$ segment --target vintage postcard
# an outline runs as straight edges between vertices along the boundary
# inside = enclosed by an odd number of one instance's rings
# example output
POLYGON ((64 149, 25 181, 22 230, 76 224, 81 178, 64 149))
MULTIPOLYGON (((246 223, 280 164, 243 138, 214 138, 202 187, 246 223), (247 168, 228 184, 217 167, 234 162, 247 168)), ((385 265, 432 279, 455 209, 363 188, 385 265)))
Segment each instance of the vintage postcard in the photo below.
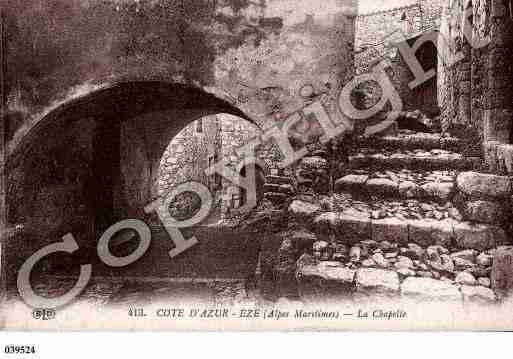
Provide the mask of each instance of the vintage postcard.
POLYGON ((56 331, 129 330, 163 331, 366 330, 457 330, 480 331, 513 330, 513 111, 513 0, 0 0, 1 167, 0 196, 1 281, 0 326, 2 330, 56 331))

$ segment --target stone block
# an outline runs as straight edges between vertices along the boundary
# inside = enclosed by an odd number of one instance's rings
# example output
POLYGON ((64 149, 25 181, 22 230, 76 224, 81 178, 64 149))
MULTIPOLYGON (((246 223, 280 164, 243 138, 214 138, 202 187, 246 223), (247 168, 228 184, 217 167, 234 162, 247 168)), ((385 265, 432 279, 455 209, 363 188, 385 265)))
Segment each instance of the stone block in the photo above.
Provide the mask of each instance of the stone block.
POLYGON ((492 248, 499 244, 507 244, 507 237, 503 229, 498 227, 481 224, 466 222, 461 222, 454 226, 456 243, 459 248, 466 249, 473 249, 481 251, 487 250, 492 248))
POLYGON ((340 262, 320 262, 315 264, 309 263, 304 263, 300 260, 297 267, 296 277, 299 295, 301 299, 307 302, 316 302, 342 298, 350 298, 355 290, 355 286, 354 281, 356 272, 345 267, 340 262))
POLYGON ((369 178, 369 175, 348 175, 336 181, 335 185, 335 189, 337 192, 350 191, 362 191, 365 184, 369 178))
POLYGON ((492 289, 503 292, 511 292, 513 289, 513 247, 504 247, 497 249, 494 255, 492 268, 491 281, 492 289))
POLYGON ((399 184, 391 180, 382 178, 375 178, 367 181, 366 186, 367 191, 371 194, 375 195, 390 196, 399 196, 399 184))
POLYGON ((370 268, 362 268, 356 272, 356 290, 358 294, 368 296, 377 296, 394 297, 399 294, 399 287, 400 283, 398 274, 394 271, 370 268))
POLYGON ((497 151, 499 144, 500 146, 499 142, 492 141, 488 141, 483 144, 483 149, 485 161, 490 170, 495 171, 497 171, 498 165, 498 160, 497 151))
POLYGON ((315 157, 304 157, 301 162, 300 166, 306 170, 316 170, 325 169, 325 170, 329 168, 329 164, 327 160, 321 157, 317 157, 313 156, 315 157))
POLYGON ((298 200, 294 200, 290 205, 288 209, 289 213, 292 218, 300 223, 312 221, 317 213, 319 213, 321 209, 319 205, 312 203, 302 201, 298 200))
POLYGON ((401 197, 410 198, 414 198, 423 196, 424 192, 421 186, 417 185, 415 182, 411 181, 404 181, 399 183, 399 193, 401 197))
POLYGON ((465 202, 463 206, 463 213, 465 217, 469 221, 473 221, 482 223, 495 224, 501 224, 504 220, 505 216, 505 212, 502 204, 501 203, 483 200, 479 200, 477 201, 473 201, 465 202))
POLYGON ((376 220, 372 220, 372 240, 379 242, 388 241, 388 242, 404 244, 408 243, 409 235, 408 222, 404 221, 397 218, 385 218, 387 219, 376 220))
POLYGON ((469 196, 480 198, 485 197, 504 198, 511 195, 512 187, 512 183, 510 178, 505 176, 499 176, 490 174, 486 174, 474 172, 463 172, 457 178, 457 189, 469 196))
POLYGON ((458 287, 450 283, 443 281, 430 278, 424 278, 410 277, 405 279, 401 286, 401 295, 404 297, 420 301, 462 301, 462 295, 458 289, 458 287))
POLYGON ((426 196, 433 198, 438 199, 444 202, 448 201, 451 197, 453 193, 454 189, 454 183, 446 182, 442 183, 436 182, 430 182, 423 185, 422 187, 426 196))
POLYGON ((340 213, 334 212, 327 212, 316 216, 314 220, 314 232, 319 235, 322 236, 337 235, 341 224, 340 213))
POLYGON ((344 214, 340 214, 340 223, 338 231, 338 235, 337 240, 342 240, 344 243, 351 244, 357 243, 364 240, 371 240, 371 218, 363 214, 359 216, 344 214))
POLYGON ((435 243, 433 236, 433 229, 436 221, 432 220, 410 220, 409 223, 409 242, 415 243, 420 245, 424 247, 427 247, 435 243))
POLYGON ((502 171, 503 171, 510 175, 513 174, 513 145, 499 145, 497 148, 497 156, 498 162, 501 164, 498 166, 502 167, 502 171))
POLYGON ((486 305, 487 304, 495 304, 497 301, 497 297, 495 293, 491 289, 481 286, 469 286, 465 285, 461 287, 461 291, 463 298, 464 302, 486 305))
POLYGON ((445 219, 445 220, 433 222, 432 232, 431 235, 436 245, 440 245, 446 247, 451 246, 455 238, 455 234, 454 229, 455 226, 458 222, 452 219, 445 219))

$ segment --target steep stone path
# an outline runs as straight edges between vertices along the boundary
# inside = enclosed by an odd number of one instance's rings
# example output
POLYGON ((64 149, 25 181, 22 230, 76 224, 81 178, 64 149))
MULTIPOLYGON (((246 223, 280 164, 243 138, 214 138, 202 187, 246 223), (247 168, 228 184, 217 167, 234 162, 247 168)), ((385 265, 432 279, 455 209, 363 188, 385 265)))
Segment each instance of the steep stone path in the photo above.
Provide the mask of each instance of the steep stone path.
MULTIPOLYGON (((328 192, 330 160, 320 152, 303 159, 297 166, 296 178, 300 193, 287 202, 286 216, 281 219, 288 222, 288 228, 264 243, 260 263, 263 282, 274 282, 273 289, 277 297, 298 295, 303 301, 323 300, 330 297, 359 299, 380 297, 485 303, 494 303, 499 299, 493 273, 493 259, 497 251, 508 250, 511 239, 508 233, 508 214, 513 186, 510 178, 472 172, 480 169, 482 159, 465 156, 463 140, 448 136, 404 131, 395 135, 359 140, 358 152, 349 156, 348 161, 341 164, 344 174, 333 180, 334 193, 328 192)), ((282 191, 281 201, 292 198, 282 191)), ((273 192, 278 194, 278 187, 273 187, 273 192)), ((288 183, 284 178, 280 185, 288 183)))

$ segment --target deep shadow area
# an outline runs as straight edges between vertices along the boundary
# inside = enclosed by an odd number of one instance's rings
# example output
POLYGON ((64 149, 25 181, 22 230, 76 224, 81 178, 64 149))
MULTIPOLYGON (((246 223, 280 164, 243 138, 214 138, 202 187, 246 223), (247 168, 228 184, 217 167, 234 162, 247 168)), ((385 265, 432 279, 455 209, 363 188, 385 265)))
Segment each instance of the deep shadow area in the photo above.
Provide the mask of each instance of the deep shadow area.
MULTIPOLYGON (((41 271, 69 274, 81 263, 91 263, 96 266, 94 275, 131 276, 217 276, 244 275, 256 267, 257 245, 251 245, 235 233, 209 230, 209 236, 202 235, 198 245, 172 266, 168 253, 173 246, 160 224, 156 226, 155 216, 144 213, 144 207, 154 199, 150 188, 164 150, 174 136, 190 123, 203 116, 220 113, 229 113, 255 124, 250 118, 229 103, 197 88, 185 85, 157 82, 128 82, 116 84, 63 104, 38 121, 21 140, 7 159, 7 210, 9 227, 18 229, 7 238, 7 275, 12 283, 21 264, 32 254, 48 244, 58 242, 66 233, 72 233, 81 248, 72 255, 55 257, 42 266, 41 271), (99 263, 96 252, 97 242, 106 229, 121 219, 136 218, 152 226, 154 238, 146 257, 130 268, 113 271, 99 263)), ((132 240, 127 240, 131 250, 136 248, 132 240)))

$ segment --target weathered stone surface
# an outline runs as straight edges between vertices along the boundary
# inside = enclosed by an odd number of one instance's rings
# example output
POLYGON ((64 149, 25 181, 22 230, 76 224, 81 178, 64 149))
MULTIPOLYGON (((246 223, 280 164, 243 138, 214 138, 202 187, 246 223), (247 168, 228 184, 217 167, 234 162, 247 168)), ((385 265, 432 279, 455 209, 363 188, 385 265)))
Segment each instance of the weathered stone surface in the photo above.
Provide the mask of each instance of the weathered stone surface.
POLYGON ((375 261, 371 259, 367 259, 363 261, 362 262, 362 267, 364 268, 368 268, 376 266, 376 262, 373 262, 375 261))
POLYGON ((401 268, 397 270, 397 273, 402 277, 413 277, 417 274, 416 273, 414 270, 406 268, 401 268))
POLYGON ((369 178, 369 175, 348 175, 336 181, 335 186, 335 190, 340 192, 343 191, 359 191, 363 190, 363 187, 369 178))
POLYGON ((290 232, 287 236, 292 242, 296 251, 298 255, 303 254, 304 251, 308 250, 313 247, 311 246, 317 241, 317 237, 311 232, 304 229, 296 230, 290 232))
POLYGON ((332 254, 333 251, 329 243, 324 241, 318 241, 313 244, 313 253, 315 258, 319 260, 325 260, 323 261, 329 260, 331 259, 333 252, 332 254))
POLYGON ((399 259, 398 260, 394 265, 396 269, 409 269, 413 270, 415 267, 413 262, 410 258, 402 256, 401 256, 397 258, 399 259))
POLYGON ((477 264, 484 267, 488 267, 492 265, 493 261, 493 256, 489 254, 487 254, 483 252, 478 257, 477 255, 476 262, 477 264))
POLYGON ((298 200, 294 200, 290 205, 288 210, 291 217, 298 221, 300 224, 304 221, 309 221, 313 220, 314 216, 321 210, 320 206, 316 204, 302 201, 298 200))
POLYGON ((455 258, 452 258, 455 266, 455 269, 459 271, 467 270, 472 271, 476 268, 476 266, 473 262, 462 258, 457 257, 453 257, 455 258))
POLYGON ((428 271, 418 271, 417 273, 419 277, 426 278, 432 278, 434 277, 432 272, 428 271))
POLYGON ((399 278, 397 272, 378 269, 364 268, 357 271, 356 276, 356 289, 359 294, 370 295, 374 295, 395 296, 399 294, 399 278))
POLYGON ((437 301, 458 301, 462 299, 462 296, 457 286, 451 284, 447 282, 430 278, 415 278, 411 277, 405 279, 401 286, 401 294, 406 297, 418 300, 437 301))
POLYGON ((374 253, 371 259, 375 264, 375 265, 381 268, 385 268, 389 267, 390 264, 389 263, 385 258, 382 253, 374 253))
POLYGON ((372 240, 379 242, 385 241, 392 242, 400 243, 404 244, 408 242, 409 237, 408 222, 395 218, 385 218, 387 219, 372 220, 372 240))
POLYGON ((451 256, 453 259, 458 258, 460 258, 471 262, 474 263, 476 259, 476 256, 478 252, 472 249, 466 249, 468 250, 459 251, 451 254, 451 256))
POLYGON ((431 235, 435 244, 447 247, 451 246, 455 239, 455 235, 454 228, 458 222, 452 219, 446 219, 441 221, 434 221, 432 224, 432 230, 431 235))
POLYGON ((422 196, 424 192, 423 191, 422 187, 416 184, 415 182, 411 181, 404 181, 399 183, 399 188, 398 188, 400 196, 407 198, 413 198, 422 196))
POLYGON ((430 182, 423 185, 422 188, 424 192, 428 197, 432 197, 444 201, 448 201, 451 197, 453 193, 454 189, 454 183, 446 182, 438 183, 440 182, 430 182))
POLYGON ((283 185, 284 184, 289 184, 292 182, 291 178, 282 176, 272 175, 268 175, 267 174, 266 179, 268 183, 283 185))
POLYGON ((251 216, 244 222, 242 226, 243 230, 248 231, 255 232, 270 231, 274 231, 284 225, 285 217, 283 211, 273 210, 265 210, 256 213, 251 216))
POLYGON ((480 277, 482 278, 478 278, 478 282, 480 286, 487 287, 487 288, 491 287, 491 280, 489 278, 485 277, 480 277))
POLYGON ((475 224, 467 222, 457 223, 454 228, 457 247, 468 249, 474 249, 482 251, 492 248, 499 244, 504 244, 508 242, 507 237, 503 229, 498 227, 481 224, 475 224))
POLYGON ((296 250, 291 240, 289 239, 285 239, 278 250, 277 261, 273 269, 274 275, 276 279, 276 288, 278 291, 277 296, 294 296, 297 292, 296 286, 294 278, 296 267, 296 250))
POLYGON ((476 172, 463 172, 457 178, 457 188, 464 193, 473 197, 494 197, 503 198, 511 195, 512 187, 511 179, 509 177, 478 173, 476 172))
POLYGON ((513 247, 504 247, 497 250, 494 255, 491 278, 492 289, 497 290, 508 292, 513 289, 513 247))
POLYGON ((483 286, 469 286, 465 285, 461 287, 461 292, 463 296, 463 301, 480 304, 493 304, 497 302, 497 297, 494 292, 490 289, 483 286))
POLYGON ((425 262, 433 269, 439 272, 450 273, 451 273, 455 270, 455 266, 453 261, 450 256, 449 257, 447 254, 443 254, 434 260, 429 260, 425 262))
POLYGON ((463 212, 465 217, 468 221, 472 221, 491 224, 501 224, 505 217, 504 209, 501 203, 482 200, 465 202, 463 212))
POLYGON ((352 244, 364 240, 371 239, 371 222, 370 218, 366 215, 362 214, 358 215, 354 214, 351 215, 342 213, 340 216, 340 221, 339 234, 337 237, 337 241, 341 241, 344 243, 352 244))
POLYGON ((344 297, 350 297, 354 291, 354 285, 355 271, 347 268, 338 262, 327 262, 313 263, 308 261, 300 260, 297 267, 296 278, 298 285, 298 291, 301 298, 306 301, 311 302, 316 302, 320 300, 329 300, 333 298, 344 297))
POLYGON ((360 262, 362 255, 362 251, 361 247, 357 246, 351 247, 349 254, 350 260, 353 262, 360 262))
POLYGON ((340 214, 336 212, 326 212, 315 217, 314 222, 315 232, 320 235, 325 235, 336 234, 340 227, 341 221, 340 214))
POLYGON ((456 283, 469 286, 473 286, 477 284, 477 281, 473 275, 467 272, 461 272, 456 276, 455 281, 456 283))
POLYGON ((305 169, 310 170, 327 169, 329 168, 329 164, 327 160, 321 157, 315 156, 311 156, 313 157, 304 157, 301 161, 301 162, 300 166, 304 168, 305 169))
POLYGON ((401 254, 402 254, 409 257, 414 260, 418 260, 423 258, 425 251, 422 247, 417 244, 413 243, 409 243, 406 248, 402 248, 401 250, 401 254))
POLYGON ((264 186, 264 192, 281 193, 288 195, 292 195, 296 192, 293 186, 289 184, 278 184, 266 183, 264 186))
POLYGON ((433 232, 433 228, 436 221, 428 220, 410 220, 409 223, 409 242, 416 243, 424 247, 430 246, 435 243, 433 236, 432 237, 433 232))
POLYGON ((367 181, 366 185, 366 189, 369 193, 374 195, 393 196, 397 196, 399 193, 399 184, 391 180, 383 178, 375 178, 367 181))

